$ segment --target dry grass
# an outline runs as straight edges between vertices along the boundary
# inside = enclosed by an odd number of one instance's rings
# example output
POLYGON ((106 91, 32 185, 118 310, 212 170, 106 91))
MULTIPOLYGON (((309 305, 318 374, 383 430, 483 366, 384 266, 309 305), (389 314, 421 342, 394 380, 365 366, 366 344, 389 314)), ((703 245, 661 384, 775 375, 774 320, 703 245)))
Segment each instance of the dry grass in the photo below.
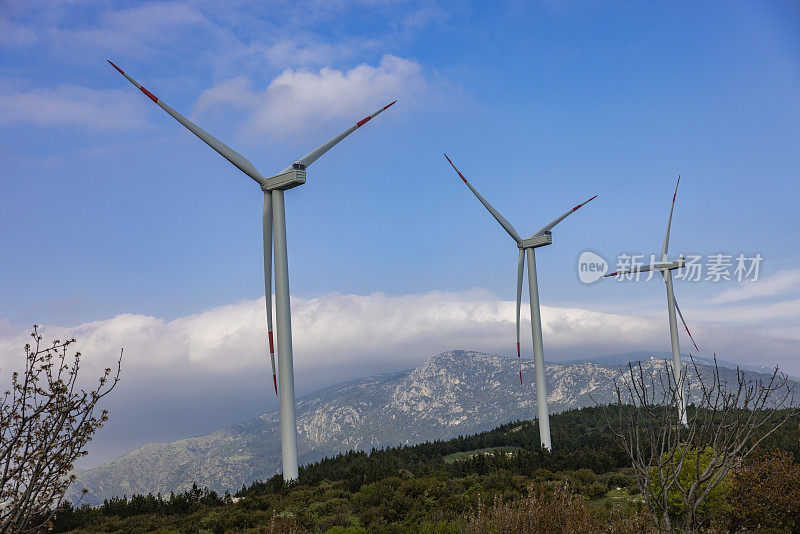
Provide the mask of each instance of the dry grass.
POLYGON ((550 495, 540 488, 530 486, 527 497, 504 503, 498 497, 490 508, 482 504, 462 517, 462 533, 467 534, 526 534, 545 533, 549 534, 586 533, 630 534, 648 531, 649 518, 643 514, 633 511, 627 512, 618 506, 608 511, 590 508, 585 500, 563 488, 558 488, 550 495))

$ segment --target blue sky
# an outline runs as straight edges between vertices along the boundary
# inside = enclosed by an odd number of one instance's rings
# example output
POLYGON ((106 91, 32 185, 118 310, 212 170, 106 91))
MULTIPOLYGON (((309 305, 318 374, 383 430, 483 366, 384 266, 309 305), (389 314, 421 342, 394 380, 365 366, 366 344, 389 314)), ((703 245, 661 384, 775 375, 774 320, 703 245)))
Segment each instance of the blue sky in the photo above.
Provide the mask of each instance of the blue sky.
POLYGON ((120 398, 151 398, 120 418, 142 421, 137 433, 107 446, 113 452, 145 440, 173 439, 257 415, 276 403, 258 387, 264 365, 257 311, 263 290, 260 228, 261 192, 252 181, 195 139, 104 62, 111 59, 160 98, 239 151, 268 176, 391 99, 399 102, 310 167, 307 185, 286 193, 291 289, 297 300, 298 390, 303 393, 333 380, 414 365, 438 350, 460 347, 511 354, 517 248, 451 171, 442 153, 446 151, 479 191, 525 235, 594 193, 598 198, 556 228, 553 245, 537 253, 545 327, 545 350, 551 359, 589 356, 611 351, 668 349, 665 298, 660 282, 580 284, 575 261, 583 250, 593 250, 612 260, 621 252, 648 254, 660 251, 674 180, 682 174, 672 231, 672 253, 763 255, 759 282, 751 283, 677 282, 676 295, 702 349, 730 360, 775 364, 800 374, 800 257, 796 245, 800 119, 800 7, 794 2, 731 3, 545 2, 456 3, 408 0, 349 2, 71 2, 5 1, 0 4, 0 340, 3 369, 13 365, 13 348, 28 325, 41 322, 51 333, 82 333, 100 361, 126 345, 130 379, 120 398), (220 389, 218 415, 153 419, 158 406, 178 399, 156 395, 147 385, 156 372, 186 396, 192 385, 170 373, 177 368, 201 385, 220 389), (234 352, 244 363, 221 369, 208 362, 234 352), (327 324, 322 310, 338 314, 342 324, 327 324), (419 328, 407 337, 390 335, 404 328, 419 328), (599 327, 610 339, 591 343, 599 327), (240 393, 248 379, 256 392, 240 393), (339 345, 328 340, 348 332, 339 345))

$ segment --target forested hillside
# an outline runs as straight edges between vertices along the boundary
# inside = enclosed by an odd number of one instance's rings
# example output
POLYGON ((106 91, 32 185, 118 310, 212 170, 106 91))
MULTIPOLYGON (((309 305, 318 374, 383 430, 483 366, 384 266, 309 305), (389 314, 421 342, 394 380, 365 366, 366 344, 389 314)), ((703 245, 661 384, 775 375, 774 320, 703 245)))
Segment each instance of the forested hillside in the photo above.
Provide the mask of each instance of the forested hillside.
MULTIPOLYGON (((418 445, 344 454, 302 467, 298 481, 287 486, 279 476, 244 487, 234 495, 221 495, 198 488, 173 496, 153 495, 111 499, 98 507, 65 508, 56 518, 55 531, 111 532, 347 532, 484 532, 483 528, 498 521, 528 521, 525 528, 559 531, 571 528, 601 528, 613 532, 637 532, 649 521, 642 511, 638 488, 628 465, 630 461, 607 426, 603 411, 617 409, 596 407, 568 411, 551 417, 553 452, 540 450, 537 422, 514 422, 480 434, 418 445), (550 525, 535 523, 545 516, 558 524, 550 525)), ((761 456, 777 449, 789 453, 789 464, 800 461, 800 420, 797 416, 762 443, 761 456)))
MULTIPOLYGON (((299 398, 297 404, 298 449, 300 463, 307 464, 348 451, 409 445, 483 432, 508 422, 533 417, 537 410, 532 361, 523 360, 524 385, 516 386, 519 362, 511 358, 460 350, 437 354, 412 370, 369 377, 334 386, 299 398)), ((214 433, 169 443, 147 445, 102 465, 78 473, 69 495, 73 502, 81 497, 81 489, 88 489, 82 501, 97 505, 110 498, 136 493, 181 492, 191 489, 193 484, 232 493, 255 480, 265 480, 280 470, 281 461, 279 412, 275 410, 254 420, 229 426, 214 433)), ((622 357, 612 358, 617 364, 609 365, 588 362, 547 364, 545 371, 550 414, 615 401, 614 382, 626 369, 622 357)), ((659 359, 646 359, 643 364, 648 372, 663 370, 668 363, 659 359)), ((736 369, 719 367, 726 381, 735 383, 736 369)), ((710 376, 712 367, 702 364, 697 366, 701 376, 710 376)), ((752 373, 752 378, 767 380, 769 375, 752 373)), ((695 383, 692 398, 701 398, 695 383)), ((643 357, 637 352, 629 357, 643 357)))

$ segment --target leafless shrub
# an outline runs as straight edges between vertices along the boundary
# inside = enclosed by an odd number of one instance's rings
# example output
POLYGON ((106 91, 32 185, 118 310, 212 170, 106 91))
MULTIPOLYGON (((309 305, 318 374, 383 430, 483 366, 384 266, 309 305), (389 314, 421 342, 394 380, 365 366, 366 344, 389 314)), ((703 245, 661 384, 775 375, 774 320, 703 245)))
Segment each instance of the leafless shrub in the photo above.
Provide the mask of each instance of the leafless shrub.
POLYGON ((678 423, 677 401, 682 393, 670 369, 646 371, 641 362, 628 368, 615 383, 617 410, 606 410, 607 420, 612 431, 621 441, 631 460, 640 490, 659 530, 672 531, 674 527, 670 509, 677 497, 681 503, 681 531, 693 532, 702 525, 697 510, 729 473, 765 439, 795 413, 793 384, 789 384, 787 376, 776 369, 766 380, 752 378, 738 368, 731 383, 723 379, 715 356, 710 372, 704 377, 693 359, 680 374, 679 385, 685 384, 688 406, 686 426, 678 423))
POLYGON ((274 514, 263 530, 259 527, 256 532, 258 533, 271 534, 304 534, 308 531, 300 525, 291 517, 286 517, 274 514))
POLYGON ((108 417, 106 410, 96 413, 97 403, 110 392, 119 381, 122 353, 113 374, 111 368, 107 368, 94 389, 86 391, 77 386, 81 355, 77 352, 69 356, 68 349, 76 340, 61 341, 55 339, 50 347, 44 347, 37 327, 32 332, 33 344, 25 345, 25 369, 21 372, 12 372, 10 388, 0 398, 0 533, 22 533, 40 531, 47 525, 69 486, 76 478, 71 473, 76 460, 86 454, 85 447, 108 417))

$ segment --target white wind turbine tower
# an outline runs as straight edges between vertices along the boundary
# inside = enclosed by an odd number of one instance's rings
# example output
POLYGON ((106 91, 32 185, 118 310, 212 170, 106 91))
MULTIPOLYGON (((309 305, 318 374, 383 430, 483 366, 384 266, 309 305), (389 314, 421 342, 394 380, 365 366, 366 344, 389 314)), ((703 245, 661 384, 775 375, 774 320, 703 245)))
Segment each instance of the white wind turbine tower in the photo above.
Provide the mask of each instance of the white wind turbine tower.
POLYGON ((671 205, 665 237, 663 244, 660 261, 645 265, 604 275, 603 277, 626 275, 657 270, 661 272, 666 285, 668 312, 673 363, 673 375, 678 394, 677 399, 679 420, 682 425, 687 425, 686 406, 686 399, 684 395, 684 389, 682 367, 677 326, 676 311, 682 322, 684 327, 696 350, 699 350, 688 328, 675 298, 671 271, 682 268, 685 264, 685 258, 681 255, 677 261, 667 262, 667 256, 672 218, 680 177, 679 175, 671 205))
POLYGON ((575 206, 525 239, 521 237, 510 223, 482 197, 455 166, 449 157, 445 154, 448 161, 474 195, 514 240, 519 248, 516 307, 516 340, 518 359, 520 366, 519 373, 520 381, 522 385, 522 365, 520 351, 520 311, 525 259, 527 255, 532 339, 535 369, 538 415, 541 446, 551 451, 551 440, 543 352, 541 321, 535 255, 535 249, 552 243, 551 230, 565 218, 598 196, 596 195, 575 206))
POLYGON ((396 102, 391 103, 359 121, 329 141, 297 160, 274 176, 265 177, 244 157, 178 113, 142 86, 112 62, 107 61, 118 71, 156 104, 217 152, 260 185, 264 195, 263 220, 263 236, 264 268, 268 338, 276 395, 279 391, 283 476, 286 480, 297 479, 298 473, 295 403, 288 266, 284 201, 284 191, 304 184, 306 180, 306 168, 350 134, 396 102), (277 325, 278 379, 276 375, 273 338, 271 285, 273 237, 275 261, 275 306, 277 325))

